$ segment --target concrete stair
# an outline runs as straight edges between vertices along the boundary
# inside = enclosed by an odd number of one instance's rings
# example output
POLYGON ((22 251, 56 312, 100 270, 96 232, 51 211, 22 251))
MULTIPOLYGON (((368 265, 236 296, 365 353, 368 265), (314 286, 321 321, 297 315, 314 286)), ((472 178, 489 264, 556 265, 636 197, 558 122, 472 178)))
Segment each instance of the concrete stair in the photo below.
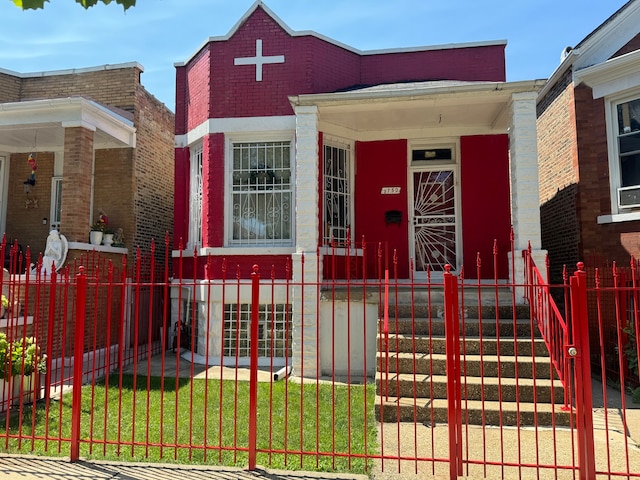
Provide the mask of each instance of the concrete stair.
MULTIPOLYGON (((563 409, 564 391, 550 359, 546 345, 529 319, 529 306, 498 306, 484 305, 480 307, 465 307, 460 319, 461 380, 463 421, 470 424, 513 426, 517 425, 566 426, 570 425, 570 414, 563 409)), ((403 297, 398 297, 399 304, 389 310, 388 334, 384 333, 383 321, 379 321, 376 385, 377 389, 376 415, 379 420, 387 422, 418 422, 427 424, 446 423, 448 410, 443 305, 433 303, 412 305, 403 297), (410 321, 413 313, 415 321, 410 321)))

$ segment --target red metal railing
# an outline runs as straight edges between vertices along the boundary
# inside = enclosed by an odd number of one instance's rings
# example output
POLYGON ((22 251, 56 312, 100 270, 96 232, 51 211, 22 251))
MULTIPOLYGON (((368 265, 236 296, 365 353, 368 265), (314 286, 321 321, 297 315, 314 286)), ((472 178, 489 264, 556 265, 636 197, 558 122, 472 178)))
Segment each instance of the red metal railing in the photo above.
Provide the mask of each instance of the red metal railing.
MULTIPOLYGON (((400 276, 397 256, 380 244, 361 243, 292 256, 282 271, 267 264, 248 270, 207 256, 203 278, 197 277, 198 252, 181 252, 172 265, 168 239, 162 249, 120 257, 89 253, 55 274, 23 273, 31 254, 3 244, 1 249, 12 248, 10 273, 0 275, 0 285, 14 303, 0 326, 10 343, 31 336, 40 348, 34 359, 44 361, 46 372, 35 379, 34 387, 17 381, 1 388, 10 391, 0 414, 0 440, 3 450, 113 459, 238 464, 296 469, 409 472, 427 475, 531 478, 550 473, 555 477, 605 475, 640 478, 634 433, 634 411, 628 392, 639 381, 631 352, 638 349, 638 297, 637 262, 623 273, 613 268, 610 281, 602 271, 580 270, 561 286, 549 286, 528 252, 522 257, 495 249, 485 266, 479 254, 474 271, 410 272, 407 279, 400 276), (510 279, 497 276, 498 258, 511 254, 510 279), (604 445, 592 432, 602 419, 608 434, 604 445), (602 382, 591 383, 590 367, 602 382), (618 391, 607 385, 607 380, 617 379, 618 391), (566 302, 558 309, 553 293, 566 302)), ((30 361, 25 355, 18 356, 19 377, 24 377, 30 361)))

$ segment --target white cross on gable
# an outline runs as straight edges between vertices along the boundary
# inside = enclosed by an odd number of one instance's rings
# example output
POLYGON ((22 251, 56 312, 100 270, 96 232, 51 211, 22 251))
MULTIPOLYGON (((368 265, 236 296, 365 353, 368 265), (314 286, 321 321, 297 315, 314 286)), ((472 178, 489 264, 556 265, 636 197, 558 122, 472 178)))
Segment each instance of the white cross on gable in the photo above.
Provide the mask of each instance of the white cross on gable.
POLYGON ((256 39, 256 55, 253 57, 244 57, 234 58, 234 65, 256 65, 256 81, 262 81, 262 68, 264 64, 285 63, 285 55, 265 56, 262 55, 262 39, 256 39))

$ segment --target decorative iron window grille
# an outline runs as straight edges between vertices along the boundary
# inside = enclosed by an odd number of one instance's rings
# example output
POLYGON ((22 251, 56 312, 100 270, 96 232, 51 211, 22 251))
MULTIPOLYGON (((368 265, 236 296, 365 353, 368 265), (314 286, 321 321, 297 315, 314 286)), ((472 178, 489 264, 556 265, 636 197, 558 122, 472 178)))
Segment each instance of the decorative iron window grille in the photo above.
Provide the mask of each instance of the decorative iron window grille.
MULTIPOLYGON (((259 335, 258 356, 269 358, 283 358, 292 356, 292 337, 290 313, 291 306, 287 304, 260 304, 259 309, 259 335)), ((240 304, 225 304, 224 312, 224 357, 250 357, 250 346, 251 306, 250 302, 240 304)))
POLYGON ((289 141, 234 143, 232 149, 232 228, 231 243, 247 245, 290 245, 292 238, 291 212, 292 194, 291 145, 289 141))
POLYGON ((187 248, 191 250, 202 246, 202 205, 203 183, 203 152, 202 145, 191 149, 190 164, 190 193, 189 216, 189 234, 187 248))
POLYGON ((341 147, 330 145, 324 145, 323 152, 323 171, 324 219, 324 243, 329 245, 333 243, 342 244, 346 243, 351 223, 351 216, 350 159, 350 151, 348 147, 341 147))

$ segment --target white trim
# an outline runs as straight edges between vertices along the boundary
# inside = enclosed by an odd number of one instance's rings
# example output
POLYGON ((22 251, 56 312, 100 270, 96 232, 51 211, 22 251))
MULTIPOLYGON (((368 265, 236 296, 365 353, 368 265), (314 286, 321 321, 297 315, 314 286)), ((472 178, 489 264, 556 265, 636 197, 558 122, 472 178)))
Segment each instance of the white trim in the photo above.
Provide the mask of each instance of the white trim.
POLYGON ((107 246, 103 245, 94 245, 89 243, 81 242, 68 242, 68 250, 95 251, 107 253, 125 254, 129 253, 127 248, 107 246))
MULTIPOLYGON (((276 247, 267 246, 263 247, 204 247, 197 250, 197 256, 228 256, 257 255, 261 256, 276 255, 290 255, 296 252, 294 247, 276 247)), ((176 258, 183 257, 194 257, 194 250, 184 249, 186 250, 172 250, 172 257, 176 258)))
POLYGON ((295 131, 295 123, 296 119, 295 115, 290 115, 286 116, 267 116, 253 117, 231 118, 218 118, 208 119, 185 134, 175 136, 175 148, 183 148, 195 143, 209 134, 220 133, 231 134, 256 133, 278 131, 295 131))
POLYGON ((575 72, 574 77, 574 81, 578 84, 582 82, 591 87, 594 99, 601 98, 636 88, 640 86, 640 50, 637 50, 596 65, 575 72))
POLYGON ((640 221, 640 212, 633 212, 631 213, 616 214, 606 215, 601 215, 597 217, 597 224, 604 224, 617 223, 631 221, 640 221))
MULTIPOLYGON (((323 225, 325 221, 325 194, 324 171, 325 164, 324 153, 324 147, 327 146, 342 149, 348 151, 348 161, 349 169, 347 181, 348 182, 349 204, 349 217, 351 222, 350 231, 351 241, 356 238, 355 223, 355 200, 356 196, 355 187, 355 165, 356 161, 355 150, 355 141, 330 135, 323 135, 322 142, 322 151, 319 153, 322 160, 322 171, 318 173, 322 176, 322 191, 320 191, 322 208, 321 213, 323 225)), ((320 240, 322 245, 325 245, 325 238, 324 225, 321 226, 322 232, 320 240)))
MULTIPOLYGON (((424 273, 415 271, 415 241, 413 233, 414 191, 413 172, 451 170, 454 176, 454 187, 455 223, 456 233, 455 237, 456 247, 456 259, 457 265, 452 265, 454 271, 451 273, 456 273, 463 260, 462 238, 462 218, 460 178, 461 173, 460 150, 460 138, 450 139, 443 138, 424 140, 420 139, 410 140, 407 146, 407 210, 409 250, 409 261, 414 260, 414 274, 420 274, 424 273), (422 149, 425 148, 452 148, 452 161, 435 161, 427 165, 421 164, 413 166, 411 157, 413 149, 422 149)), ((442 272, 431 272, 431 276, 439 277, 442 272)))
POLYGON ((295 245, 296 219, 295 215, 296 207, 296 179, 295 174, 296 170, 295 131, 278 131, 273 130, 257 132, 237 132, 225 136, 224 171, 225 178, 224 201, 224 247, 246 249, 244 247, 257 248, 261 251, 275 247, 291 248, 295 245), (291 196, 290 239, 278 242, 241 246, 232 242, 233 230, 232 226, 233 220, 233 203, 232 199, 233 171, 233 143, 253 143, 255 142, 289 142, 290 158, 290 184, 291 196), (276 245, 272 243, 279 243, 282 245, 276 245))
POLYGON ((209 37, 186 61, 174 63, 174 67, 182 67, 186 65, 198 55, 209 43, 226 41, 230 39, 250 17, 259 6, 290 36, 295 37, 312 36, 346 50, 361 55, 373 55, 393 53, 400 53, 465 48, 507 45, 507 40, 483 41, 478 42, 454 43, 439 45, 402 48, 386 49, 363 51, 335 40, 311 30, 297 31, 293 30, 285 23, 270 9, 260 0, 256 0, 253 4, 236 23, 226 35, 209 37))
MULTIPOLYGON (((609 173, 610 201, 611 205, 611 218, 618 217, 620 209, 618 203, 618 190, 621 186, 620 159, 618 144, 617 121, 617 113, 616 109, 618 104, 637 99, 640 99, 640 89, 621 95, 614 96, 605 99, 605 121, 608 157, 609 173)), ((623 213, 621 218, 626 219, 629 213, 623 213)), ((628 221, 626 220, 616 220, 619 221, 628 221)))
POLYGON ((8 154, 0 154, 0 238, 6 231, 6 220, 8 196, 8 186, 10 158, 8 154))
POLYGON ((113 64, 106 64, 98 66, 71 69, 21 73, 1 68, 0 69, 0 73, 10 75, 21 78, 32 78, 53 76, 60 75, 69 75, 102 71, 132 68, 138 68, 143 72, 144 68, 139 62, 127 62, 127 63, 113 64))

